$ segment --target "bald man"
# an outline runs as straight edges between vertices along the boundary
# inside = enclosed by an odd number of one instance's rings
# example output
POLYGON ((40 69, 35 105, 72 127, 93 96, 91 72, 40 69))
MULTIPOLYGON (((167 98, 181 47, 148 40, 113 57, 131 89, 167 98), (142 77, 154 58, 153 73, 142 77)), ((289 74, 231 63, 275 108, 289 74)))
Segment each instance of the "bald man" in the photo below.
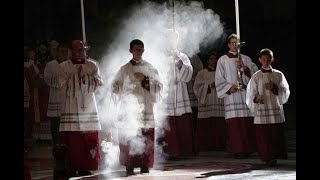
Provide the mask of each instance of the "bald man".
POLYGON ((59 76, 59 86, 64 89, 66 94, 65 101, 63 104, 64 108, 62 110, 60 122, 61 142, 67 145, 70 157, 70 167, 74 174, 82 176, 91 174, 90 170, 97 170, 100 157, 99 153, 98 132, 101 128, 95 97, 95 92, 99 86, 103 86, 103 83, 97 62, 85 58, 86 56, 84 45, 82 41, 78 40, 73 40, 71 47, 72 56, 70 60, 65 61, 60 64, 62 71, 59 76))

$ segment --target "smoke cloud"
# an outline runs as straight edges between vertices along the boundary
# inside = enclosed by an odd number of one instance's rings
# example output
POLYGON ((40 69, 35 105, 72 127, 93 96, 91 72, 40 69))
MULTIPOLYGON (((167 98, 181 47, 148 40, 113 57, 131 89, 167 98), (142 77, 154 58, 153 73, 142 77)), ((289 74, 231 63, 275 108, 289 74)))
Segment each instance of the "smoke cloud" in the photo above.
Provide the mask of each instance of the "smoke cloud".
MULTIPOLYGON (((164 86, 167 81, 165 77, 170 77, 167 59, 164 51, 168 45, 168 38, 166 34, 167 29, 175 29, 179 34, 179 40, 177 46, 178 49, 190 57, 200 51, 200 46, 204 46, 207 44, 212 44, 220 38, 224 34, 223 29, 223 25, 220 19, 219 15, 215 14, 213 10, 205 8, 201 2, 191 1, 193 2, 175 2, 174 10, 171 4, 166 2, 161 4, 149 1, 145 1, 135 5, 129 10, 127 15, 114 32, 114 41, 110 42, 100 63, 99 67, 104 81, 104 86, 100 88, 96 94, 96 98, 98 103, 100 118, 102 124, 103 130, 110 130, 113 134, 113 143, 118 145, 117 133, 126 134, 124 141, 125 144, 129 138, 131 140, 137 136, 139 132, 137 128, 141 127, 143 106, 138 99, 129 93, 125 94, 127 103, 126 109, 119 109, 118 97, 111 92, 111 84, 118 70, 132 58, 132 54, 129 51, 129 44, 134 39, 139 39, 144 42, 145 50, 143 55, 143 59, 151 63, 159 72, 164 86), (123 132, 117 132, 117 128, 126 126, 134 130, 123 132), (123 116, 130 117, 123 121, 117 120, 123 116)), ((156 121, 156 138, 161 137, 164 133, 161 129, 166 128, 165 115, 163 109, 161 100, 155 105, 154 110, 156 121)), ((146 146, 143 139, 136 138, 130 143, 133 147, 130 151, 131 154, 140 154, 146 146)), ((156 163, 163 162, 163 153, 161 145, 156 145, 155 154, 156 152, 156 163)), ((162 94, 162 98, 166 98, 165 85, 162 94)))

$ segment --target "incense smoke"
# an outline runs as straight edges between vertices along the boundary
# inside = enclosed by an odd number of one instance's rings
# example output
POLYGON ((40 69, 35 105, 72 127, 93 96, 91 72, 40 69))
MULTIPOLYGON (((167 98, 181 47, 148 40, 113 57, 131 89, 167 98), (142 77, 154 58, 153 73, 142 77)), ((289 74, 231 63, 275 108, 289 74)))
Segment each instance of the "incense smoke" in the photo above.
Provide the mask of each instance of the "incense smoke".
MULTIPOLYGON (((132 128, 126 139, 132 139, 139 133, 138 129, 140 126, 142 114, 140 113, 143 109, 136 98, 127 93, 126 98, 128 109, 119 109, 118 98, 111 91, 111 83, 117 71, 133 57, 129 50, 129 43, 134 39, 141 39, 144 43, 145 51, 142 57, 158 69, 163 82, 166 82, 168 68, 166 60, 166 56, 163 52, 167 45, 167 40, 165 36, 166 29, 174 29, 179 32, 179 38, 178 49, 190 57, 200 51, 200 45, 211 44, 217 40, 224 34, 223 29, 223 25, 220 19, 219 15, 215 14, 213 10, 203 7, 203 3, 194 1, 186 3, 180 2, 175 2, 174 14, 172 7, 166 3, 162 4, 148 1, 137 4, 129 10, 127 15, 121 23, 113 37, 115 38, 106 49, 104 57, 100 61, 100 69, 104 82, 104 86, 97 92, 96 96, 99 108, 100 119, 104 130, 110 130, 113 135, 114 144, 118 144, 117 132, 118 128, 124 126, 132 128), (119 116, 131 114, 125 122, 118 122, 119 116)), ((161 101, 155 105, 154 110, 156 121, 156 136, 157 138, 163 135, 162 129, 166 125, 164 113, 161 101)), ((135 148, 131 150, 131 154, 140 154, 143 150, 145 146, 143 138, 134 140, 135 148)), ((162 161, 162 147, 157 144, 156 155, 156 164, 162 161)), ((167 96, 164 90, 162 97, 167 96)))

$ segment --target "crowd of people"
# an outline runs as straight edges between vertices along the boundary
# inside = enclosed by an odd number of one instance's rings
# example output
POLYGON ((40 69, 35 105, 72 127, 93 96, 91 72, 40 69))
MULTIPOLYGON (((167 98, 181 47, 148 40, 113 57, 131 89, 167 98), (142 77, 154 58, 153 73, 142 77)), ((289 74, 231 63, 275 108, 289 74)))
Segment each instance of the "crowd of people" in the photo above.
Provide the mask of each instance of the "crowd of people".
MULTIPOLYGON (((260 159, 270 166, 277 165, 277 159, 287 159, 287 154, 285 136, 285 119, 283 106, 288 100, 290 93, 289 86, 283 73, 270 66, 274 59, 272 50, 267 48, 262 49, 259 53, 260 68, 247 56, 240 53, 239 37, 235 34, 231 34, 227 40, 228 51, 220 57, 215 52, 211 52, 205 61, 207 66, 203 66, 201 59, 196 55, 189 57, 178 49, 179 33, 173 30, 168 30, 165 52, 171 76, 163 76, 157 68, 143 58, 144 48, 144 42, 138 39, 132 40, 129 45, 129 51, 132 55, 131 59, 119 69, 112 82, 112 93, 116 96, 122 109, 129 109, 128 102, 129 98, 134 97, 141 106, 143 115, 136 121, 142 122, 135 129, 134 138, 121 133, 132 131, 133 127, 123 125, 119 131, 120 164, 125 166, 127 175, 134 175, 134 168, 140 168, 140 173, 148 173, 155 163, 155 144, 160 144, 168 160, 175 160, 187 157, 197 156, 200 151, 228 151, 237 159, 249 158, 252 153, 257 153, 260 159), (163 136, 155 140, 155 103, 163 102, 166 115, 166 124, 163 136), (138 154, 131 154, 132 140, 137 139, 144 139, 144 149, 138 154), (160 94, 165 90, 167 95, 163 100, 160 94)), ((99 168, 100 153, 98 135, 101 128, 95 93, 99 87, 104 85, 99 66, 96 61, 88 57, 86 48, 82 40, 74 40, 70 43, 66 43, 54 41, 44 41, 38 45, 36 49, 29 46, 24 46, 24 107, 25 139, 31 138, 52 140, 53 148, 66 147, 69 161, 68 165, 70 170, 66 176, 70 177, 88 175, 99 168)), ((133 110, 120 115, 116 121, 124 122, 128 119, 133 117, 133 110)), ((25 176, 30 178, 28 162, 25 157, 25 176)))

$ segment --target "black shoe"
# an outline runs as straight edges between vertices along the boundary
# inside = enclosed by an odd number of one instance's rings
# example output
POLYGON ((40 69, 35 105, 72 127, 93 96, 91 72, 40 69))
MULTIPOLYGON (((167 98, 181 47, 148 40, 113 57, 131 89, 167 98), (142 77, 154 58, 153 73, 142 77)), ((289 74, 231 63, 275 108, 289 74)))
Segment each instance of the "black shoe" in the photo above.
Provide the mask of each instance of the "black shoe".
POLYGON ((83 171, 79 171, 76 173, 80 176, 85 176, 92 175, 92 173, 91 172, 86 170, 81 170, 83 171))
POLYGON ((170 156, 166 159, 169 161, 178 161, 182 159, 177 156, 170 156))
POLYGON ((271 167, 277 165, 277 160, 275 159, 270 159, 272 160, 267 160, 266 163, 267 166, 271 167))
POLYGON ((145 167, 147 168, 142 168, 141 166, 140 171, 140 173, 149 173, 149 168, 145 167))
POLYGON ((70 177, 78 177, 77 171, 73 171, 73 170, 69 172, 70 177))
POLYGON ((227 151, 225 147, 215 147, 213 148, 209 148, 208 151, 227 151))
POLYGON ((132 167, 126 167, 126 174, 127 176, 134 175, 134 168, 132 167))
POLYGON ((236 153, 234 156, 235 159, 245 159, 249 157, 249 154, 247 153, 236 153))
POLYGON ((64 179, 68 179, 72 177, 77 177, 76 173, 74 172, 76 171, 72 172, 68 172, 64 170, 60 170, 54 169, 53 175, 53 179, 55 180, 64 179))

